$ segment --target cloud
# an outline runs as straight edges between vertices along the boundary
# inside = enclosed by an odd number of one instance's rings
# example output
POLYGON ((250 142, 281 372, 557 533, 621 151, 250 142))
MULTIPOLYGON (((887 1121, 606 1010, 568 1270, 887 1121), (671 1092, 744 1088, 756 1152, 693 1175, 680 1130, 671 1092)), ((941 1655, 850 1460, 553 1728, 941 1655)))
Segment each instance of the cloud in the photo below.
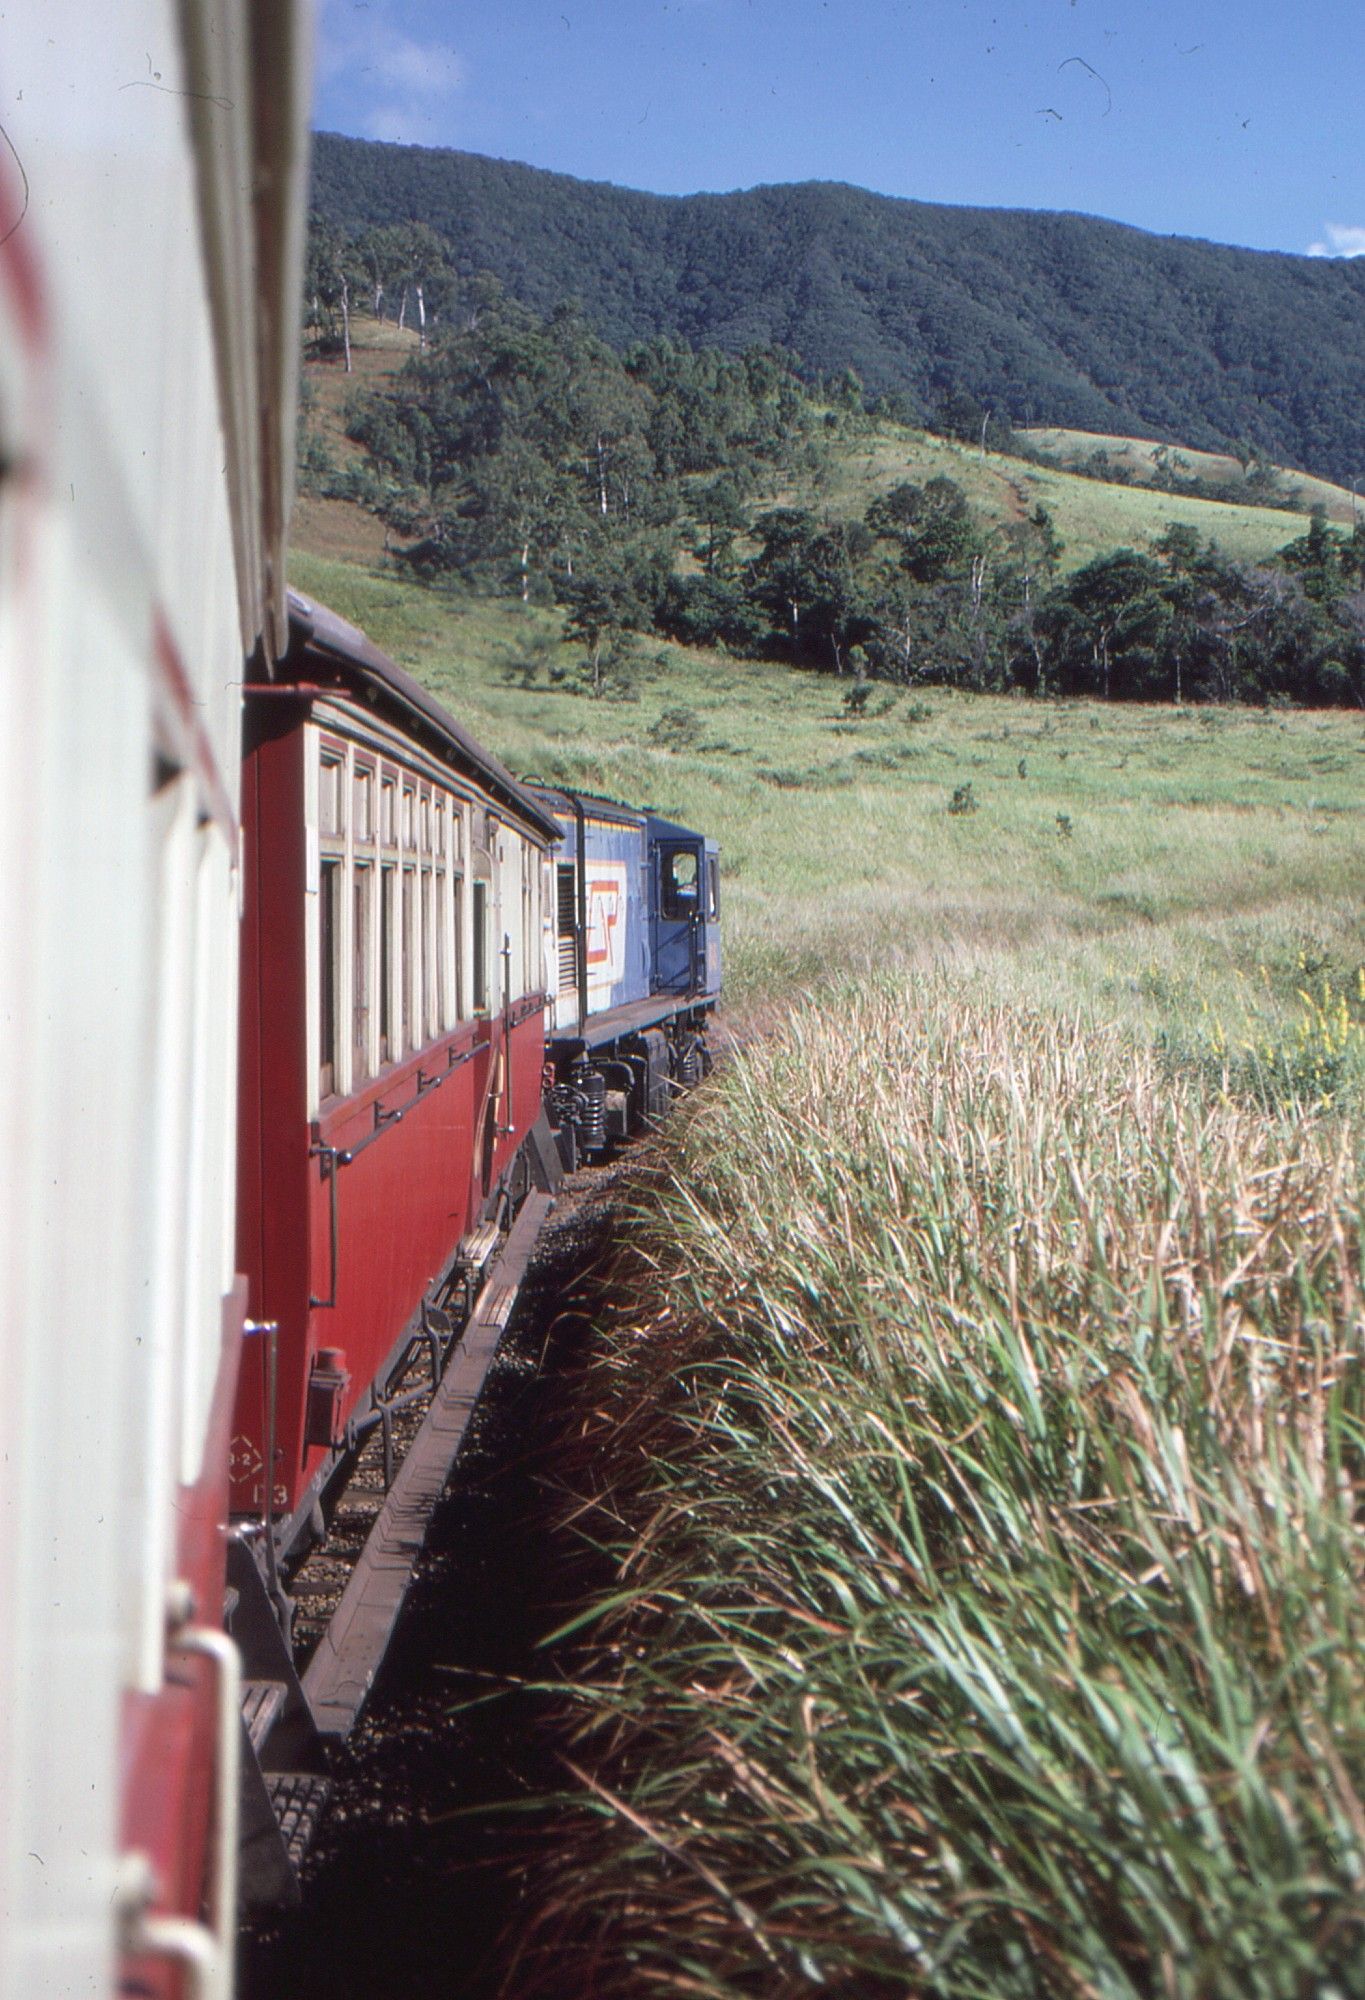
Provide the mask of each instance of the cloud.
POLYGON ((1352 258, 1365 255, 1365 227, 1327 223, 1325 227, 1325 240, 1311 243, 1306 254, 1316 257, 1337 257, 1352 258))
POLYGON ((417 38, 394 25, 383 0, 371 0, 364 6, 348 5, 346 0, 325 0, 319 24, 318 75, 329 99, 344 91, 366 136, 395 142, 432 139, 432 128, 465 82, 464 66, 456 51, 446 43, 417 38))

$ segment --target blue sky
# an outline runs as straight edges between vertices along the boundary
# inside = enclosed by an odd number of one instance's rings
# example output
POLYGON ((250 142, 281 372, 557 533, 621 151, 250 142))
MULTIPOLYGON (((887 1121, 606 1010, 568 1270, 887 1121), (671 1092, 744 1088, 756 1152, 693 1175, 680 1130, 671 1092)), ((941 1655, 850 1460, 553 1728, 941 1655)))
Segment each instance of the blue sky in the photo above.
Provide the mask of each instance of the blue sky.
POLYGON ((1365 0, 543 0, 320 0, 316 126, 367 137, 472 150, 588 178, 669 194, 808 179, 841 180, 893 195, 960 204, 1082 210, 1161 232, 1312 254, 1365 254, 1365 0))

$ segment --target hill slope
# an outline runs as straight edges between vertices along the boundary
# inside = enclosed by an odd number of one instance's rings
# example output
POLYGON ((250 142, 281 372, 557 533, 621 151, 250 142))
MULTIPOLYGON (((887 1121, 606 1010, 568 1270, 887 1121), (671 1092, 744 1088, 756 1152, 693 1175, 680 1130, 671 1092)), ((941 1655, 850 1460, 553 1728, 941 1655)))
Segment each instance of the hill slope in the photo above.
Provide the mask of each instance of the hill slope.
MULTIPOLYGON (((1259 505, 1242 505, 1159 490, 1139 480, 1150 445, 1128 438, 1052 432, 1039 435, 1054 461, 1046 464, 969 446, 887 421, 847 437, 832 437, 824 504, 837 513, 855 516, 901 481, 950 478, 960 486, 985 524, 1000 529, 1025 518, 1038 504, 1047 508, 1061 541, 1060 572, 1066 574, 1122 545, 1145 549, 1174 522, 1188 526, 1233 558, 1262 562, 1305 531, 1303 514, 1259 505), (1083 462, 1102 446, 1119 467, 1133 467, 1132 483, 1112 483, 1066 470, 1063 461, 1083 462)), ((374 388, 401 394, 400 371, 418 353, 416 332, 360 317, 352 330, 353 373, 345 373, 337 354, 305 356, 306 425, 339 467, 363 463, 367 454, 347 436, 347 414, 357 393, 374 388)), ((387 541, 382 521, 353 499, 320 497, 306 486, 295 505, 294 545, 311 555, 369 562, 381 558, 387 541)), ((1321 503, 1330 519, 1344 528, 1353 524, 1353 495, 1325 482, 1308 481, 1303 500, 1321 503)), ((762 488, 750 501, 751 515, 768 505, 807 504, 811 496, 794 483, 762 488)), ((1197 456, 1196 469, 1233 477, 1235 463, 1197 456)), ((1288 493, 1300 485, 1296 475, 1282 472, 1280 482, 1288 493)))
POLYGON ((1016 421, 1129 434, 1145 432, 1213 451, 1247 439, 1278 460, 1347 481, 1365 464, 1365 269, 1350 262, 1321 261, 1163 237, 1086 216, 934 206, 821 182, 679 198, 632 192, 465 153, 386 145, 323 134, 315 140, 314 201, 321 214, 345 230, 419 218, 449 238, 459 273, 494 272, 514 295, 542 312, 575 295, 592 324, 617 346, 663 334, 732 350, 769 342, 791 347, 817 372, 856 368, 871 393, 903 392, 927 415, 960 388, 1016 421))

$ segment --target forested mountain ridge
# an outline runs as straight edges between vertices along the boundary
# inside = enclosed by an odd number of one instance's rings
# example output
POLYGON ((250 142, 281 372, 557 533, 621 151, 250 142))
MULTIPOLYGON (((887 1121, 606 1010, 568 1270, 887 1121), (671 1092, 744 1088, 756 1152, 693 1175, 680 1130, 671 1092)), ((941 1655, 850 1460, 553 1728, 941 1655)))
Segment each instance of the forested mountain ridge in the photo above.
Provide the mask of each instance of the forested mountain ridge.
POLYGON ((898 399, 905 414, 933 421, 964 396, 1012 421, 1162 436, 1200 448, 1255 446, 1264 455, 1345 481, 1365 467, 1365 269, 1357 262, 1308 259, 1161 236, 1081 215, 945 207, 885 197, 838 184, 811 183, 689 198, 643 194, 466 153, 382 144, 320 133, 315 140, 313 203, 321 216, 348 236, 372 225, 422 220, 447 239, 458 278, 488 270, 537 313, 576 297, 589 324, 618 348, 662 334, 735 353, 759 344, 789 347, 815 375, 856 371, 869 395, 898 399))

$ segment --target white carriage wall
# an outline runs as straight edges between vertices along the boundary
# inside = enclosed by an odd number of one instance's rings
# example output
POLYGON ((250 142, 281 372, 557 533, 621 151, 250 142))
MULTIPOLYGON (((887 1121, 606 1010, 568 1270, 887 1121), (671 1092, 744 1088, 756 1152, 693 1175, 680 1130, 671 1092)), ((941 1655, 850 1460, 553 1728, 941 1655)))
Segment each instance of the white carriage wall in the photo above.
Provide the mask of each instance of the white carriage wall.
MULTIPOLYGON (((13 226, 25 179, 29 205, 0 259, 0 451, 11 470, 0 484, 0 921, 4 937, 0 1053, 0 1404, 6 1423, 0 1533, 0 1992, 39 1996, 109 1991, 113 1982, 119 1704, 123 1689, 159 1687, 176 1484, 198 1476, 232 1270, 232 1157, 238 895, 235 821, 243 625, 212 339, 179 49, 183 11, 166 0, 124 0, 115 8, 45 4, 0 16, 0 82, 14 155, 0 184, 0 236, 13 226)), ((238 85, 220 100, 241 125, 251 98, 236 10, 224 9, 217 60, 238 85)), ((230 153, 243 168, 250 145, 238 132, 230 153)))

